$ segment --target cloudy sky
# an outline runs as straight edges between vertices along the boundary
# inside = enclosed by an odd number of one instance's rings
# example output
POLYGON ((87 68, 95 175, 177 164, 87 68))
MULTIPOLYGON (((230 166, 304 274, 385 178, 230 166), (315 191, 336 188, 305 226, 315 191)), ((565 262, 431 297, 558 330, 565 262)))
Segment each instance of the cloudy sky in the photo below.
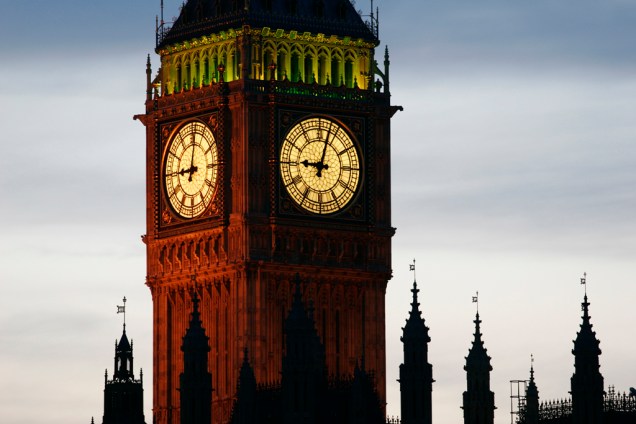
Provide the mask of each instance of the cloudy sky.
MULTIPOLYGON (((479 290, 482 330, 494 369, 491 378, 497 406, 496 423, 510 423, 510 380, 527 378, 531 353, 535 356, 536 377, 542 400, 566 397, 573 368, 572 343, 580 322, 581 275, 587 271, 592 320, 602 346, 601 368, 606 384, 623 391, 636 384, 636 343, 633 327, 636 287, 636 0, 487 1, 378 0, 382 44, 390 47, 393 103, 405 107, 393 120, 393 135, 394 275, 387 292, 388 414, 399 415, 398 365, 401 361, 400 329, 408 313, 413 276, 407 266, 415 257, 423 313, 431 332, 430 359, 434 368, 434 421, 441 424, 461 422, 461 392, 465 390, 464 359, 473 337, 475 307, 470 298, 479 290)), ((0 422, 57 424, 101 422, 104 368, 113 368, 114 341, 121 334, 121 317, 114 313, 124 294, 128 299, 128 332, 135 342, 135 368, 145 368, 146 420, 151 423, 151 298, 144 284, 145 252, 139 236, 144 232, 144 129, 131 115, 143 112, 146 55, 154 49, 154 24, 160 0, 89 2, 74 0, 0 0, 0 122, 2 126, 0 167, 0 422)), ((180 1, 166 0, 166 16, 176 15, 180 1)), ((366 0, 355 6, 367 12, 366 0)))

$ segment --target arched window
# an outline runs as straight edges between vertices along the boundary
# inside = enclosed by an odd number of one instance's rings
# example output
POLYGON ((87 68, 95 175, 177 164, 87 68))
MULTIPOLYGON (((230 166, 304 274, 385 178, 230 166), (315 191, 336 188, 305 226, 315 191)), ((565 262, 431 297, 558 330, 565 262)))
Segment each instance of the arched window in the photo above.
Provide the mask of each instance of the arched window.
POLYGON ((318 73, 317 78, 318 84, 322 85, 326 84, 327 76, 327 59, 324 55, 320 55, 318 59, 318 73))
POLYGON ((344 70, 344 74, 345 86, 348 88, 353 88, 354 83, 353 76, 353 62, 350 60, 346 60, 345 63, 344 70))
POLYGON ((300 56, 298 52, 293 52, 291 56, 290 71, 290 80, 293 82, 297 82, 302 80, 302 76, 300 72, 300 56))
POLYGON ((334 86, 340 86, 341 84, 341 80, 342 76, 340 72, 340 62, 338 58, 334 57, 332 57, 331 64, 331 84, 334 86))
POLYGON ((174 86, 174 91, 177 92, 181 91, 182 73, 182 68, 181 63, 177 63, 176 68, 174 86))
POLYGON ((270 67, 273 62, 273 51, 269 49, 266 49, 263 54, 263 79, 270 80, 276 78, 274 77, 276 76, 271 74, 270 67))
POLYGON ((278 52, 277 61, 277 78, 278 80, 282 80, 286 75, 289 79, 289 77, 287 74, 287 69, 286 65, 287 59, 287 55, 284 51, 280 51, 278 52))
POLYGON ((195 59, 194 63, 192 81, 192 87, 195 88, 199 86, 200 76, 200 63, 198 59, 195 59))
POLYGON ((186 62, 185 67, 185 78, 183 84, 183 85, 186 90, 190 88, 190 85, 192 81, 191 78, 191 67, 189 62, 186 62))
POLYGON ((313 83, 315 78, 314 71, 314 62, 313 58, 314 57, 309 54, 305 54, 304 65, 304 82, 309 83, 313 83))
POLYGON ((203 75, 202 79, 203 81, 203 85, 208 85, 210 82, 209 64, 209 60, 207 56, 204 58, 203 65, 203 75))

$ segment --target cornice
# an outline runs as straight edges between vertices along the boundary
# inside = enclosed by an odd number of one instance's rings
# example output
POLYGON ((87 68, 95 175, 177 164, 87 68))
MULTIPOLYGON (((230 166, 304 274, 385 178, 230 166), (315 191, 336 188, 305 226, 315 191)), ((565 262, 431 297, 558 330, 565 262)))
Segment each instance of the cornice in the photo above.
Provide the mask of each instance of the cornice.
POLYGON ((181 52, 222 42, 235 40, 246 35, 254 39, 260 38, 263 40, 288 40, 291 42, 296 42, 300 41, 313 44, 329 46, 347 46, 359 48, 373 49, 376 45, 361 38, 354 39, 348 36, 342 37, 320 33, 313 34, 309 32, 301 32, 294 30, 286 31, 282 29, 277 29, 273 30, 269 27, 264 27, 260 29, 253 29, 248 26, 238 29, 232 29, 199 37, 186 41, 173 44, 162 48, 158 50, 158 54, 163 57, 167 55, 181 52))

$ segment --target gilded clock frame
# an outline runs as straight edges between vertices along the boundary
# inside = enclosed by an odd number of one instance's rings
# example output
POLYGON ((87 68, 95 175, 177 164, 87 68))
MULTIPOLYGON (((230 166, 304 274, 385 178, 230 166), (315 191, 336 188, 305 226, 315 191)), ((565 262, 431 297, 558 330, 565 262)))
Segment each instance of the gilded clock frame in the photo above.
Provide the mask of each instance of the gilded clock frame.
POLYGON ((336 220, 356 221, 361 222, 365 221, 368 216, 366 201, 368 171, 366 162, 367 148, 368 120, 361 116, 324 113, 317 113, 313 111, 291 110, 279 109, 277 113, 276 140, 274 153, 276 165, 274 172, 276 176, 277 184, 275 192, 276 198, 276 208, 278 215, 290 217, 297 216, 310 216, 315 219, 331 221, 336 220), (281 175, 280 162, 281 149, 290 130, 299 123, 312 118, 320 118, 334 122, 347 134, 356 150, 359 164, 359 172, 357 188, 349 201, 339 210, 329 213, 321 213, 311 212, 297 203, 290 195, 285 187, 284 177, 281 175))
POLYGON ((164 236, 180 233, 180 228, 185 225, 189 227, 196 222, 208 222, 212 220, 220 220, 223 215, 225 186, 224 165, 225 147, 223 121, 220 111, 204 114, 205 115, 183 116, 177 120, 157 123, 157 161, 158 179, 157 183, 158 221, 158 228, 164 236), (166 156, 174 137, 183 127, 192 122, 198 122, 204 125, 211 132, 216 144, 217 171, 215 188, 211 199, 202 214, 190 218, 182 216, 176 211, 168 198, 165 176, 166 156))

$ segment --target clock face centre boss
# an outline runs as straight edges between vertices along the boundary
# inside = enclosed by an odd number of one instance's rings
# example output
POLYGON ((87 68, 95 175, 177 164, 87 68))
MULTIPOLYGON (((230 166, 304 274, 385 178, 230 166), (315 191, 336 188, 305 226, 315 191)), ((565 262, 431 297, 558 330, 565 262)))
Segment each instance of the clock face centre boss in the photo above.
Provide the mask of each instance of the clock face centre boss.
POLYGON ((184 218, 194 218, 203 214, 210 204, 216 191, 218 171, 218 152, 216 140, 208 126, 199 121, 190 121, 181 126, 171 137, 165 152, 164 179, 166 194, 172 208, 178 215, 184 218))
POLYGON ((301 121, 294 125, 286 135, 282 143, 280 157, 280 171, 283 184, 288 194, 298 206, 312 213, 324 215, 339 212, 349 204, 355 195, 360 183, 361 169, 358 151, 352 138, 344 127, 332 120, 324 117, 312 117, 301 121))

